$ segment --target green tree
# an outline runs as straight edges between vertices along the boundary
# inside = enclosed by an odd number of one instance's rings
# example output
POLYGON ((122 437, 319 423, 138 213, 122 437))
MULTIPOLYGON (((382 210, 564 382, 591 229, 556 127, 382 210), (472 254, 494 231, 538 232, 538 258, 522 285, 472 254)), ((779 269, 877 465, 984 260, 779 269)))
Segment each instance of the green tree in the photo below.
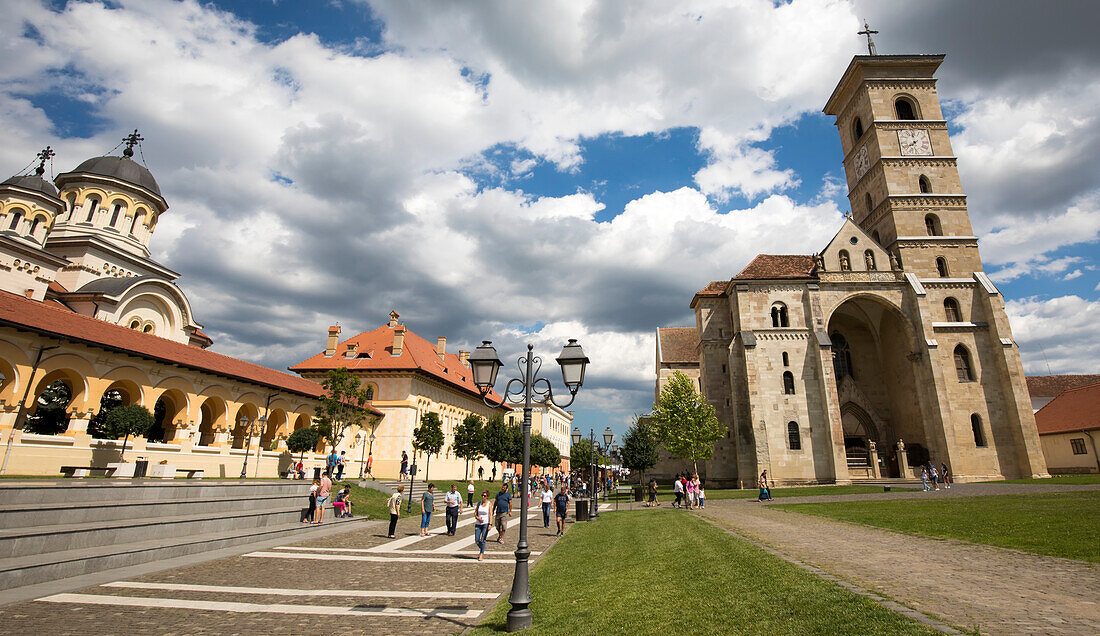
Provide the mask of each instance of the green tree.
POLYGON ((153 415, 143 406, 135 404, 115 408, 107 415, 105 428, 108 435, 112 438, 124 437, 124 442, 121 457, 123 461, 129 436, 142 436, 154 425, 153 415))
POLYGON ((725 432, 715 415, 715 409, 705 402, 702 396, 695 388, 694 382, 678 370, 661 391, 654 405, 652 416, 652 430, 658 442, 668 450, 674 458, 691 460, 694 472, 698 471, 697 462, 712 457, 715 442, 723 437, 725 432))
POLYGON ((439 454, 443 447, 445 438, 442 428, 442 421, 437 413, 429 412, 422 415, 420 426, 414 429, 412 437, 412 448, 418 452, 424 452, 427 456, 427 461, 424 473, 424 482, 428 481, 431 454, 439 454))
POLYGON ((325 390, 324 395, 320 398, 321 404, 315 408, 317 427, 329 441, 334 450, 343 438, 347 428, 354 425, 361 427, 367 414, 365 406, 368 401, 368 390, 362 387, 359 378, 348 372, 346 367, 329 370, 327 377, 320 383, 325 390))
POLYGON ((494 464, 508 460, 511 455, 512 436, 502 414, 496 414, 489 419, 484 428, 482 452, 485 457, 494 464))
POLYGON ((92 437, 102 439, 107 438, 106 427, 106 419, 110 411, 123 405, 125 401, 120 391, 112 389, 105 392, 101 400, 101 405, 100 409, 90 421, 88 426, 87 431, 92 437))
POLYGON ((593 455, 591 446, 588 439, 572 445, 570 453, 570 460, 571 468, 575 470, 580 468, 589 466, 592 462, 593 455))
POLYGON ((72 400, 72 391, 64 380, 56 380, 47 386, 39 395, 35 401, 36 407, 34 413, 27 417, 23 427, 28 433, 47 435, 59 435, 66 430, 69 418, 66 408, 72 400))
POLYGON ((532 434, 531 441, 530 455, 532 464, 538 466, 545 468, 552 468, 557 467, 560 463, 560 454, 558 448, 548 439, 539 434, 532 434))
POLYGON ((304 452, 315 450, 322 437, 321 432, 316 428, 312 426, 295 430, 287 439, 287 448, 292 452, 300 452, 300 462, 304 459, 304 452))
POLYGON ((455 427, 452 449, 456 456, 466 460, 466 475, 469 476, 471 462, 475 461, 483 454, 482 446, 484 419, 474 414, 470 414, 465 417, 462 423, 455 427))
POLYGON ((523 458, 523 445, 522 426, 515 424, 510 424, 506 426, 507 434, 507 447, 508 451, 505 460, 514 465, 522 464, 523 458))
POLYGON ((658 443, 651 429, 650 425, 640 418, 636 418, 624 437, 622 447, 620 452, 623 464, 628 470, 640 472, 644 483, 644 472, 656 465, 658 458, 658 443))

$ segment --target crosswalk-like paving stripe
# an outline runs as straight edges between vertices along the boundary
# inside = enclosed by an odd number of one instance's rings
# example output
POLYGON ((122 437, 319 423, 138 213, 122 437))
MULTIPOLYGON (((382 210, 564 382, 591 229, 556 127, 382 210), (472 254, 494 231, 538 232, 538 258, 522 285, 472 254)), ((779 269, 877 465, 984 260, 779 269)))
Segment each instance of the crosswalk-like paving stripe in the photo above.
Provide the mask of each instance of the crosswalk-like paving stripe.
POLYGON ((499 592, 488 593, 478 592, 443 591, 372 590, 338 589, 302 589, 268 588, 152 582, 138 581, 120 581, 105 584, 101 587, 155 590, 226 593, 239 594, 251 594, 281 596, 326 596, 349 597, 450 599, 493 599, 499 596, 499 592))
POLYGON ((461 610, 449 608, 434 608, 428 609, 412 608, 302 605, 284 604, 272 604, 138 597, 64 593, 37 599, 42 602, 158 608, 182 609, 261 614, 289 614, 345 616, 412 617, 433 617, 471 619, 481 614, 482 610, 461 610))

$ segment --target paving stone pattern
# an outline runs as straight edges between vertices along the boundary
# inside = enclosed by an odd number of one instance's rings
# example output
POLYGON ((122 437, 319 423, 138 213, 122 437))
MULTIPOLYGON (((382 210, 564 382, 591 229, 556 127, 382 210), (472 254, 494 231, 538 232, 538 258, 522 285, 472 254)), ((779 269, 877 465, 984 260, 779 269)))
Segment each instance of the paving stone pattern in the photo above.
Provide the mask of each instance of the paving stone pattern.
MULTIPOLYGON (((460 526, 455 537, 438 534, 390 550, 391 540, 385 537, 388 520, 362 524, 347 532, 137 577, 128 581, 151 582, 173 586, 219 586, 213 589, 152 589, 108 584, 72 591, 89 597, 55 597, 14 604, 0 609, 0 621, 6 633, 85 634, 89 633, 226 634, 337 634, 360 633, 409 634, 454 634, 472 625, 509 590, 514 570, 513 553, 519 533, 518 523, 507 531, 505 544, 495 543, 496 531, 492 531, 485 562, 477 563, 474 545, 446 546, 473 535, 473 524, 460 526), (217 603, 217 609, 203 609, 149 606, 162 603, 217 603), (343 591, 387 591, 391 596, 341 594, 343 591), (400 613, 411 609, 422 614, 411 616, 376 616, 380 612, 400 613), (430 592, 425 598, 411 598, 402 592, 430 592), (265 593, 257 587, 292 591, 284 594, 265 593), (319 554, 337 558, 322 560, 299 558, 319 554), (479 598, 462 598, 454 593, 478 593, 479 598), (139 605, 96 604, 105 600, 111 603, 133 602, 139 605), (410 557, 432 561, 416 562, 397 560, 410 557), (248 554, 275 554, 277 558, 262 558, 248 554), (245 587, 253 590, 225 590, 221 587, 245 587), (375 560, 340 560, 365 556, 375 560), (94 601, 68 603, 69 598, 94 601), (311 590, 325 590, 325 594, 311 594, 311 590)), ((557 541, 551 530, 542 529, 541 510, 532 506, 529 524, 529 541, 533 563, 557 541)), ((411 515, 398 522, 397 539, 419 534, 419 515, 411 515)), ((433 518, 432 530, 442 531, 444 519, 441 509, 433 518)), ((472 518, 468 511, 459 521, 472 518)))
MULTIPOLYGON (((979 630, 983 634, 1100 634, 1100 570, 1092 564, 958 541, 920 537, 787 511, 749 500, 709 501, 703 516, 744 536, 774 548, 782 554, 835 575, 966 630, 979 630)), ((995 494, 1036 491, 1034 486, 999 485, 994 488, 973 486, 969 488, 951 488, 951 496, 995 494)), ((850 496, 799 498, 811 501, 862 499, 867 496, 850 496)), ((915 493, 926 497, 948 493, 915 493)), ((892 498, 910 498, 900 492, 892 498)), ((782 499, 782 503, 794 503, 795 499, 782 499)))

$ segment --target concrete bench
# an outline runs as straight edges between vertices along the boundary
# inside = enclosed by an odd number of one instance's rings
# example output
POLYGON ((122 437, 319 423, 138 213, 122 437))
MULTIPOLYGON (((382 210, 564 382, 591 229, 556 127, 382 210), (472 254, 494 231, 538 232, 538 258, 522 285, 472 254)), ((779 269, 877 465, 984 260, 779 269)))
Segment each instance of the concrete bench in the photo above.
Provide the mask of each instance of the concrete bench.
POLYGON ((90 472, 95 471, 103 471, 106 476, 110 476, 114 471, 114 467, 76 466, 62 466, 59 471, 67 477, 80 478, 87 477, 90 472))
POLYGON ((177 468, 176 471, 178 473, 184 473, 187 479, 202 479, 204 475, 204 469, 189 469, 177 468))

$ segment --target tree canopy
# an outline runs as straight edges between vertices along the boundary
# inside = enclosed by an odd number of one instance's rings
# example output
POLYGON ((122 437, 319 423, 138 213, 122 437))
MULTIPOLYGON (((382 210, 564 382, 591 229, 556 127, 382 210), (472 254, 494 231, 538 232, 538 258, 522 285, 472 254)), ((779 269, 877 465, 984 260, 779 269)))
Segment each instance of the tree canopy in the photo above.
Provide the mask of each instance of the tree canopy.
POLYGON ((143 406, 135 404, 115 408, 108 413, 106 420, 105 428, 108 435, 113 438, 125 438, 121 458, 124 459, 128 437, 144 435, 154 424, 153 414, 143 406))
POLYGON ((66 409, 72 400, 72 391, 66 382, 62 380, 56 380, 45 387, 35 400, 36 410, 26 418, 23 428, 29 433, 47 435, 59 435, 65 431, 68 424, 69 416, 66 409))
POLYGON ((427 457, 424 480, 428 480, 431 456, 439 453, 443 449, 445 439, 442 427, 442 421, 436 412, 422 414, 420 426, 413 430, 412 441, 412 446, 416 451, 425 453, 427 457))
POLYGON ((368 401, 368 391, 361 386, 360 379, 349 372, 345 366, 340 368, 329 370, 327 376, 321 383, 325 392, 315 410, 318 429, 335 449, 343 438, 348 428, 353 425, 362 426, 368 413, 365 407, 368 401))
POLYGON ((302 456, 306 452, 314 451, 321 440, 321 432, 316 428, 311 426, 295 430, 287 439, 287 448, 292 452, 299 452, 302 456))
POLYGON ((512 449, 512 436, 502 414, 494 414, 484 426, 482 445, 482 454, 491 462, 496 463, 510 460, 512 449))
POLYGON ((712 456, 715 442, 724 436, 725 430, 717 419, 714 408, 706 402, 696 389, 693 381, 678 370, 661 391, 654 405, 652 416, 652 430, 657 440, 676 458, 690 460, 696 473, 698 461, 708 459, 712 456))
POLYGON ((483 453, 482 449, 484 432, 484 419, 474 414, 470 414, 465 417, 462 423, 456 426, 453 437, 452 448, 455 455, 467 461, 467 465, 471 462, 477 460, 483 453))
POLYGON ((531 439, 530 454, 531 464, 545 468, 554 468, 560 465, 560 454, 558 448, 548 439, 539 434, 532 434, 531 439))
POLYGON ((623 444, 620 452, 624 466, 632 471, 637 471, 641 473, 653 467, 658 462, 658 443, 650 426, 643 420, 636 417, 634 422, 628 430, 623 439, 623 444))

